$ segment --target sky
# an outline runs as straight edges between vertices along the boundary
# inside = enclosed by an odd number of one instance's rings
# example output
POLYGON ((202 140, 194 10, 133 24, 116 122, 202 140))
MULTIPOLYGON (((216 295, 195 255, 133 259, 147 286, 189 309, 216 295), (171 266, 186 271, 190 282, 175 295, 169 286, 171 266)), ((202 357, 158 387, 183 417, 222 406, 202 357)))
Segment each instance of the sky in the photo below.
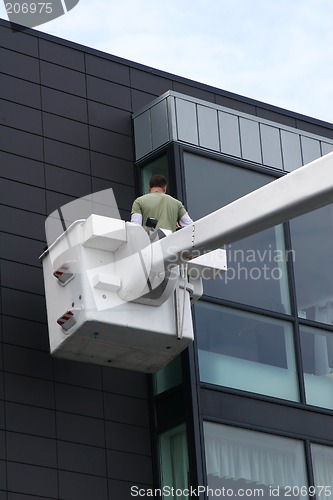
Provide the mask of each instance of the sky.
MULTIPOLYGON (((169 0, 168 2, 160 0, 80 0, 76 7, 59 18, 39 26, 35 29, 157 69, 328 122, 333 123, 333 0, 169 0)), ((0 3, 0 17, 7 19, 4 3, 0 3)))

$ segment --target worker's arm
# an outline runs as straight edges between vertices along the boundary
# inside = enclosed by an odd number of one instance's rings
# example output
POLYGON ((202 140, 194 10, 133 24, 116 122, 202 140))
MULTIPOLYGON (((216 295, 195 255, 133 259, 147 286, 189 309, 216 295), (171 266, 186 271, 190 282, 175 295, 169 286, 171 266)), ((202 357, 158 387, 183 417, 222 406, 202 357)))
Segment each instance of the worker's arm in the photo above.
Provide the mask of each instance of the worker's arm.
POLYGON ((193 221, 188 214, 187 212, 186 214, 181 217, 179 221, 180 226, 183 227, 184 227, 193 223, 193 221))
POLYGON ((142 225, 142 215, 139 213, 132 213, 131 216, 131 222, 137 224, 142 225))

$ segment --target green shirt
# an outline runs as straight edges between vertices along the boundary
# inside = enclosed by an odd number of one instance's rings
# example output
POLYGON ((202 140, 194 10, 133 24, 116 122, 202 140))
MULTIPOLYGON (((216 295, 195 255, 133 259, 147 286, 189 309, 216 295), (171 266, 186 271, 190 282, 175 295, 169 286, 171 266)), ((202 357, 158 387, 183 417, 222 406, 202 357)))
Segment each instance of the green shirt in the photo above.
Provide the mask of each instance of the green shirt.
POLYGON ((138 198, 133 202, 132 213, 137 213, 142 215, 142 224, 145 226, 147 218, 150 217, 156 218, 158 221, 156 228, 170 229, 173 233, 176 229, 176 224, 187 212, 182 203, 171 196, 161 192, 152 192, 138 198))

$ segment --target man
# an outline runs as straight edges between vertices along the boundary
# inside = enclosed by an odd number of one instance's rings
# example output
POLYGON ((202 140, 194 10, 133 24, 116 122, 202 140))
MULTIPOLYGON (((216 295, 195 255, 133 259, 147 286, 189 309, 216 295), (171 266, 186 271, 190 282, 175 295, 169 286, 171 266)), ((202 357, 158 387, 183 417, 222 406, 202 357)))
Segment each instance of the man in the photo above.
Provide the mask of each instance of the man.
POLYGON ((183 227, 193 222, 183 205, 180 201, 167 194, 166 195, 167 183, 166 178, 162 175, 152 175, 149 184, 149 193, 138 198, 133 202, 131 220, 131 222, 146 226, 147 218, 151 217, 157 219, 156 229, 162 228, 174 232, 179 227, 183 227))

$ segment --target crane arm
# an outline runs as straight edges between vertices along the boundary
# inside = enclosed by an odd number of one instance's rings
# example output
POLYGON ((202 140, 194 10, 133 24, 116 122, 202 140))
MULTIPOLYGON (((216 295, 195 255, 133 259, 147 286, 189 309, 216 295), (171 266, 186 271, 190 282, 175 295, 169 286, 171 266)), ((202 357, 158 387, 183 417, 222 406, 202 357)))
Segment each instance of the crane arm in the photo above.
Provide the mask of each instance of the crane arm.
POLYGON ((262 187, 198 220, 181 230, 153 244, 159 246, 159 252, 154 252, 155 258, 153 267, 161 265, 160 259, 164 260, 164 264, 176 265, 182 260, 205 253, 224 246, 301 215, 327 205, 333 202, 333 152, 332 152, 262 187), (180 258, 175 259, 176 252, 180 258))

